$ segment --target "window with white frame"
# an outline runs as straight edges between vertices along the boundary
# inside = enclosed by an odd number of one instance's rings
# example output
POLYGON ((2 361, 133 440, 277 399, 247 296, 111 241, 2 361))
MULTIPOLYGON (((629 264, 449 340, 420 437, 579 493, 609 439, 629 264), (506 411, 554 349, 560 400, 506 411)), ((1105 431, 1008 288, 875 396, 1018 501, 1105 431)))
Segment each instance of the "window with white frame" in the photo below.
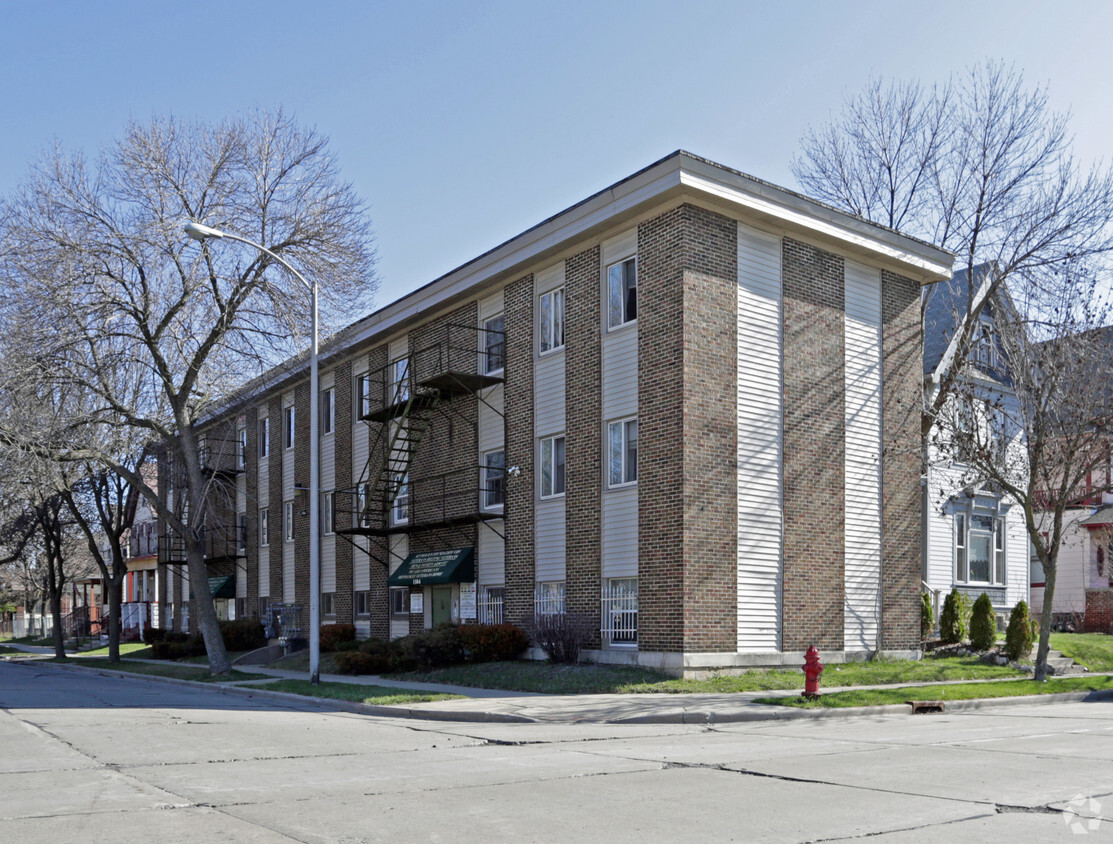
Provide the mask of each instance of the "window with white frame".
POLYGON ((409 587, 390 587, 390 608, 392 616, 408 616, 410 610, 409 587))
POLYGON ((321 502, 321 523, 322 534, 329 535, 335 533, 335 492, 330 491, 322 493, 321 502))
POLYGON ((539 304, 539 349, 541 354, 564 347, 565 288, 561 287, 554 290, 541 294, 539 304))
POLYGON ((1006 576, 1005 543, 1005 519, 990 512, 980 512, 976 509, 970 512, 957 512, 954 519, 955 576, 956 582, 979 584, 1004 585, 1006 576))
POLYGON ((983 315, 978 324, 974 327, 971 355, 974 364, 983 369, 999 369, 1000 362, 996 336, 992 322, 983 315))
POLYGON ((259 512, 259 543, 261 547, 269 546, 269 508, 261 508, 259 512))
POLYGON ((504 315, 500 314, 484 321, 483 328, 483 371, 487 374, 492 374, 502 371, 504 367, 505 350, 504 315))
POLYGON ((358 413, 360 418, 366 418, 371 412, 371 380, 369 374, 365 373, 360 375, 356 376, 355 385, 358 413))
POLYGON ((295 539, 294 532, 294 501, 286 501, 284 505, 284 538, 286 542, 291 542, 295 539))
POLYGON ((540 440, 540 498, 547 498, 565 494, 565 435, 553 436, 540 440))
POLYGON ((410 361, 408 357, 398 359, 392 362, 391 377, 392 389, 392 404, 404 402, 409 399, 411 392, 411 380, 410 361))
POLYGON ((538 582, 535 588, 535 613, 539 615, 557 615, 565 613, 566 608, 565 597, 566 584, 562 581, 538 582))
POLYGON ((611 578, 604 583, 602 630, 604 640, 612 644, 636 644, 638 624, 638 578, 611 578))
POLYGON ((613 487, 636 482, 638 477, 637 468, 638 440, 638 421, 636 417, 608 423, 608 485, 613 487))
POLYGON ((284 449, 291 449, 294 447, 295 437, 295 409, 292 405, 284 409, 284 423, 283 427, 284 435, 284 449))
POLYGON ((245 512, 237 514, 237 546, 238 552, 242 555, 246 552, 248 525, 248 514, 245 512))
POLYGON ((264 458, 268 457, 270 448, 270 422, 269 417, 259 420, 258 447, 259 457, 264 458))
POLYGON ((479 610, 479 622, 483 624, 504 624, 505 616, 504 612, 505 606, 505 590, 503 586, 489 586, 484 588, 479 610))
POLYGON ((364 528, 369 528, 371 525, 371 518, 370 505, 371 501, 370 494, 371 487, 369 483, 364 483, 359 486, 357 494, 357 513, 356 517, 358 526, 364 528))
POLYGON ((503 507, 505 500, 505 455, 502 449, 486 453, 483 458, 482 473, 482 503, 484 509, 494 509, 503 507))
POLYGON ((406 524, 409 520, 410 491, 408 473, 404 473, 398 481, 395 497, 391 509, 391 523, 395 525, 406 524))
POLYGON ((335 593, 320 593, 320 610, 322 615, 327 616, 335 616, 335 593))
POLYGON ((361 617, 370 615, 370 592, 366 590, 355 592, 354 596, 355 608, 355 615, 361 617))
POLYGON ((247 432, 246 428, 239 428, 237 431, 237 468, 241 470, 246 469, 247 451, 247 432))
POLYGON ((632 257, 608 267, 608 326, 612 329, 637 320, 637 279, 636 258, 632 257))
POLYGON ((334 428, 335 414, 335 388, 328 388, 323 391, 321 397, 321 405, 320 409, 321 415, 320 421, 321 433, 323 435, 331 434, 334 428))

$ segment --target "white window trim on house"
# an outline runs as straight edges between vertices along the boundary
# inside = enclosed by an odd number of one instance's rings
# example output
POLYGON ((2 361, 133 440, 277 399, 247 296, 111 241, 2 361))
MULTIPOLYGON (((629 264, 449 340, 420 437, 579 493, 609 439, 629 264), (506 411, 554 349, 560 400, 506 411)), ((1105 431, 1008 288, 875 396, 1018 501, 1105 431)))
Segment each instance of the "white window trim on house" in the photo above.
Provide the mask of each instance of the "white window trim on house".
POLYGON ((296 434, 295 423, 295 410, 294 406, 287 406, 283 412, 283 425, 284 447, 287 450, 294 448, 296 434))
POLYGON ((481 340, 482 373, 489 375, 496 375, 504 371, 505 363, 505 319, 503 313, 499 313, 484 320, 481 340))
POLYGON ((322 535, 331 535, 335 533, 335 491, 322 492, 321 510, 320 510, 322 522, 321 529, 322 535))
POLYGON ((284 522, 283 526, 284 534, 284 541, 288 543, 293 542, 295 537, 294 530, 294 503, 292 500, 284 501, 284 522))
POLYGON ((603 584, 601 637, 604 643, 611 647, 638 647, 638 577, 608 578, 603 584))
POLYGON ((259 510, 259 543, 260 547, 268 547, 270 543, 269 540, 269 508, 265 507, 259 510))
POLYGON ((409 484, 408 471, 402 475, 399 485, 398 493, 391 505, 390 512, 390 521, 391 525, 401 525, 409 523, 410 488, 409 484))
POLYGON ((638 475, 637 457, 638 445, 638 416, 609 421, 607 432, 607 486, 612 489, 637 483, 638 475), (630 442, 632 438, 635 445, 631 454, 630 442), (633 429, 633 437, 629 436, 633 429))
POLYGON ((608 331, 614 330, 635 324, 637 320, 637 289, 638 285, 637 274, 637 256, 630 256, 611 264, 607 268, 606 306, 608 331), (631 271, 633 284, 629 284, 631 271), (628 312, 632 310, 633 316, 628 312))
POLYGON ((1005 516, 997 510, 974 506, 955 511, 953 522, 953 534, 954 562, 953 575, 955 583, 963 585, 1003 587, 1007 586, 1007 522, 1005 516), (971 558, 975 536, 980 541, 987 541, 988 567, 988 579, 974 579, 972 572, 973 567, 971 558), (988 531, 985 522, 989 522, 988 531))
POLYGON ((566 455, 566 439, 564 434, 543 438, 539 442, 539 496, 543 499, 557 498, 565 495, 567 478, 566 455), (560 458, 559 464, 557 461, 558 453, 560 458), (559 475, 557 471, 558 465, 560 469, 559 475))
POLYGON ((269 417, 265 417, 259 421, 259 429, 258 444, 259 458, 264 459, 269 456, 270 448, 270 421, 269 417))
POLYGON ((246 427, 237 429, 237 469, 242 470, 246 469, 247 455, 247 432, 246 427))
POLYGON ((410 591, 408 587, 390 587, 390 615, 395 618, 409 617, 410 609, 410 602, 409 597, 410 591))
POLYGON ((355 376, 358 418, 362 419, 369 415, 371 411, 371 378, 369 373, 363 373, 355 376))
POLYGON ((563 350, 565 345, 565 287, 561 286, 540 295, 538 308, 539 318, 538 343, 539 355, 544 355, 563 350))
POLYGON ((392 404, 399 404, 408 400, 411 394, 411 375, 410 358, 406 356, 394 360, 391 364, 391 386, 392 404))
POLYGON ((356 617, 366 617, 370 615, 370 594, 369 590, 361 590, 354 593, 354 613, 356 617))
POLYGON ((566 581, 544 581, 536 583, 535 590, 535 607, 534 612, 539 615, 563 615, 566 611, 566 581))

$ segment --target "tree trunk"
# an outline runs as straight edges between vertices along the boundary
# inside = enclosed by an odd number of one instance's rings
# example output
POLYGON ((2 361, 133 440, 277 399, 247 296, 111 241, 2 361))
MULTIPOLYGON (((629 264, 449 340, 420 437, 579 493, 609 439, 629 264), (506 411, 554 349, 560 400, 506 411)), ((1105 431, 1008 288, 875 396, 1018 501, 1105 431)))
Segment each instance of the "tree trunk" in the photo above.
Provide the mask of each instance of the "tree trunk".
POLYGON ((66 659, 65 646, 65 636, 62 617, 61 606, 61 589, 52 591, 50 598, 50 605, 53 624, 53 643, 55 651, 55 657, 62 660, 66 659))
POLYGON ((190 587, 193 594, 190 604, 191 610, 191 623, 195 618, 198 629, 202 634, 209 660, 210 672, 215 675, 227 673, 231 667, 225 648, 208 582, 208 572, 204 557, 204 548, 203 539, 190 535, 187 545, 187 555, 190 587))
POLYGON ((1034 672, 1034 679, 1039 682, 1045 682, 1048 676, 1047 661, 1049 649, 1049 637, 1051 629, 1053 614, 1053 603, 1057 572, 1055 566, 1042 561, 1044 568, 1045 583, 1040 623, 1040 633, 1034 672))

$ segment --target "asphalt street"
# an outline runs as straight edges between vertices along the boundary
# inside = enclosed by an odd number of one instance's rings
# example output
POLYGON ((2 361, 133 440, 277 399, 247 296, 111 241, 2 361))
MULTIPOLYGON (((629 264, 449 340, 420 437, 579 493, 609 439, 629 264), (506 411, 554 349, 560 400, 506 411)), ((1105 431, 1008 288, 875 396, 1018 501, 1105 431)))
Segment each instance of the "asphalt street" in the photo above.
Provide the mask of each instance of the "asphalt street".
POLYGON ((1101 702, 1018 705, 931 715, 896 714, 718 724, 460 723, 368 716, 330 707, 60 668, 47 663, 0 663, 0 842, 133 841, 838 841, 865 838, 882 841, 1113 840, 1113 703, 1101 702))

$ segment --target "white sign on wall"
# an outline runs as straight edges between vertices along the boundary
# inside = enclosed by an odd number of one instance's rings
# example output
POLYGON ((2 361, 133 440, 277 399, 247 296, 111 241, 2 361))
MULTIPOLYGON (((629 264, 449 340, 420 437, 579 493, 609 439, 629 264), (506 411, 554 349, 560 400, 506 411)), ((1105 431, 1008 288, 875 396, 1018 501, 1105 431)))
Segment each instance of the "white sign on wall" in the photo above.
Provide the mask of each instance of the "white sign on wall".
POLYGON ((423 614, 423 592, 413 592, 410 596, 410 610, 411 614, 423 614))
POLYGON ((461 583, 459 588, 460 590, 460 618, 465 621, 476 619, 476 596, 477 592, 475 583, 461 583))

